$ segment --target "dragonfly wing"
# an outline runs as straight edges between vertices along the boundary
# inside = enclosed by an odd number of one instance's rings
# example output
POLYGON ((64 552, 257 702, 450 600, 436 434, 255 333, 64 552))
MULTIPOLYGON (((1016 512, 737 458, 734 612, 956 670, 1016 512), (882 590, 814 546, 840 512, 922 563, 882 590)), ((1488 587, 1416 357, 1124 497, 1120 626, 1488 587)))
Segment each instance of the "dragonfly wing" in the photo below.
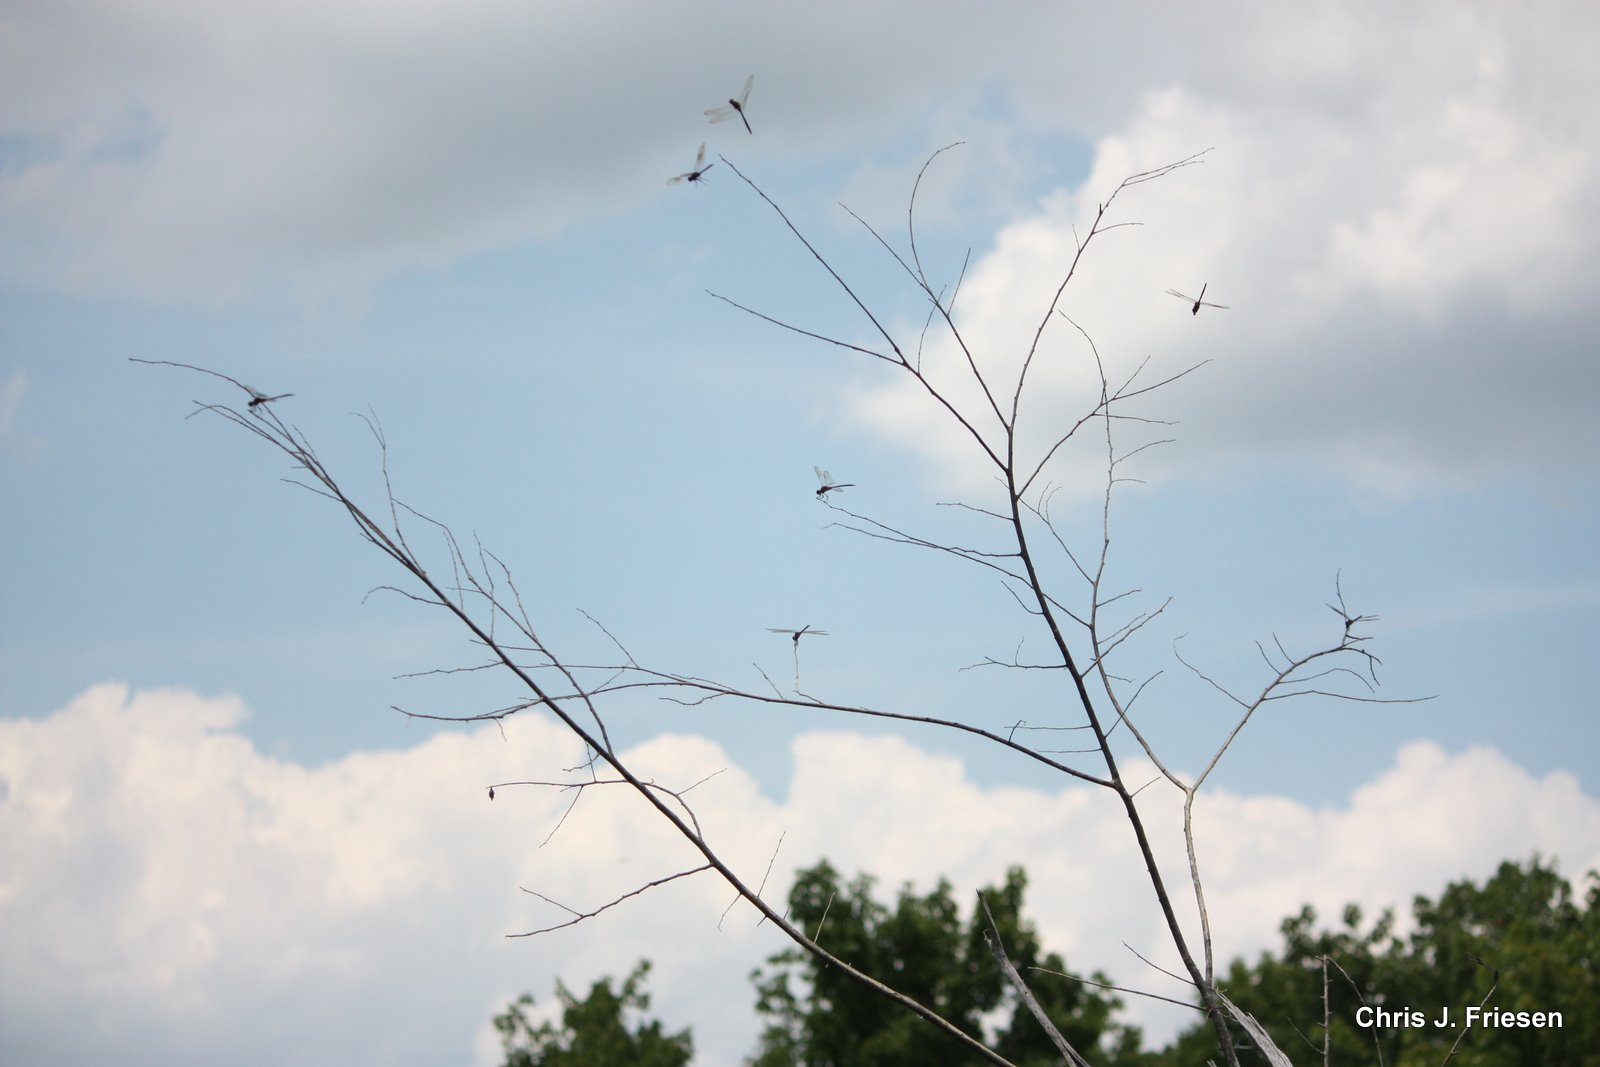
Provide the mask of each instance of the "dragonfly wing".
POLYGON ((753 74, 750 74, 743 85, 741 93, 737 99, 738 103, 741 107, 746 103, 750 94, 753 84, 753 74))
POLYGON ((1193 303, 1195 298, 1193 298, 1174 289, 1167 289, 1166 293, 1174 296, 1187 302, 1193 303))
POLYGON ((723 106, 706 110, 705 114, 712 123, 719 123, 727 120, 732 117, 735 113, 734 109, 730 106, 723 106))
POLYGON ((668 184, 676 184, 681 183, 690 177, 693 172, 690 172, 667 179, 668 184))
POLYGON ((698 150, 694 165, 693 170, 697 171, 701 170, 705 157, 706 144, 703 142, 698 150))
POLYGON ((829 484, 831 480, 831 476, 828 472, 817 466, 814 466, 814 470, 818 478, 820 484, 825 486, 829 484))
POLYGON ((1230 309, 1229 306, 1208 302, 1201 302, 1203 306, 1211 307, 1219 309, 1230 309))

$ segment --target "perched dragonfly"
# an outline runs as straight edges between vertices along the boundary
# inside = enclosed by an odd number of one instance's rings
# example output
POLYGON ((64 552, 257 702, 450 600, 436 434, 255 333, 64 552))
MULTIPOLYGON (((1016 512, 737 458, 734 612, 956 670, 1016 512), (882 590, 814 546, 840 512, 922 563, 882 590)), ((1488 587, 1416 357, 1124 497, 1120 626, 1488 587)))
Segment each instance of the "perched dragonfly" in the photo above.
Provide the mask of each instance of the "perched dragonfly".
POLYGON ((838 491, 848 487, 854 487, 856 483, 835 483, 830 473, 822 468, 813 466, 821 486, 816 492, 817 499, 825 499, 827 493, 838 491))
POLYGON ((252 398, 248 403, 248 407, 252 409, 264 404, 293 396, 295 394, 282 394, 274 396, 268 396, 248 385, 240 383, 250 393, 252 398))
POLYGON ((668 184, 678 184, 686 181, 698 183, 703 181, 703 175, 716 164, 704 165, 706 144, 702 143, 697 154, 693 169, 687 172, 668 179, 668 184))
POLYGON ((809 624, 799 630, 784 628, 767 628, 769 632, 791 635, 793 642, 797 649, 800 638, 805 635, 828 636, 827 632, 813 629, 809 624))
POLYGON ((1166 290, 1167 293, 1188 302, 1192 302, 1191 314, 1196 315, 1202 306, 1227 310, 1229 306, 1204 301, 1203 298, 1208 282, 1202 286, 1199 297, 1191 297, 1173 289, 1166 290))
POLYGON ((705 110, 705 113, 712 123, 719 123, 731 119, 736 113, 746 127, 748 133, 753 133, 745 113, 745 106, 753 84, 753 75, 749 75, 746 80, 741 93, 738 98, 729 98, 727 105, 705 110))

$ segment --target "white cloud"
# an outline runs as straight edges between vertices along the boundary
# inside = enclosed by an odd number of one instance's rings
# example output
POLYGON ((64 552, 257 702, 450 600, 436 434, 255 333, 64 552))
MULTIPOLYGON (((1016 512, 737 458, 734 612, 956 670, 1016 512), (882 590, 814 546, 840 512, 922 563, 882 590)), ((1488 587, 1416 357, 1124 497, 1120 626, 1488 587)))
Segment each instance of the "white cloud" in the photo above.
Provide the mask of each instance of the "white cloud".
MULTIPOLYGON (((1015 218, 976 259, 963 284, 958 320, 968 344, 1006 407, 1020 361, 1097 208, 1125 176, 1212 148, 1204 163, 1124 194, 1110 218, 1142 224, 1097 238, 1064 297, 1063 308, 1091 333, 1115 380, 1148 357, 1155 378, 1209 358, 1212 364, 1173 390, 1128 411, 1157 418, 1188 410, 1178 447, 1145 455, 1134 474, 1153 479, 1180 467, 1201 472, 1247 454, 1301 475, 1405 494, 1459 487, 1520 472, 1554 476, 1586 472, 1580 457, 1600 449, 1600 377, 1588 354, 1597 323, 1583 283, 1600 227, 1600 119, 1566 102, 1600 93, 1600 77, 1586 58, 1597 27, 1592 9, 1569 8, 1571 40, 1558 40, 1509 9, 1457 4, 1442 24, 1411 9, 1345 6, 1309 39, 1299 11, 1260 13, 1244 47, 1220 27, 1169 73, 1134 59, 1129 112, 1097 131, 1090 175, 1015 218), (1194 293, 1207 281, 1211 298, 1232 308, 1191 317, 1163 289, 1194 293), (1407 52, 1431 33, 1449 43, 1417 64, 1407 52)), ((1065 321, 1046 325, 1021 423, 1025 454, 1036 456, 1098 397, 1091 354, 1065 321)), ((858 393, 854 412, 885 437, 977 476, 979 456, 915 384, 901 380, 858 393)), ((941 336, 924 361, 973 423, 993 430, 996 421, 968 379, 965 354, 941 336)), ((1103 443, 1091 442, 1057 470, 1055 481, 1092 493, 1103 483, 1103 443)), ((1123 427, 1131 444, 1167 434, 1123 427)))
MULTIPOLYGON (((515 890, 526 886, 573 908, 590 907, 691 863, 690 853, 635 796, 616 790, 586 792, 550 844, 539 847, 571 797, 542 787, 506 787, 491 805, 481 789, 488 781, 569 780, 578 751, 555 727, 532 717, 431 739, 404 750, 363 752, 315 769, 265 758, 236 732, 246 713, 236 699, 96 686, 45 720, 0 722, 0 1042, 31 1063, 79 1062, 138 1048, 141 1063, 284 1062, 305 1055, 383 1063, 489 1062, 488 1017, 524 989, 548 1007, 554 976, 582 994, 597 976, 624 974, 638 956, 654 960, 654 1012, 672 1028, 694 1025, 701 1064, 735 1064, 755 1038, 747 971, 780 943, 741 906, 717 929, 731 893, 703 876, 672 883, 574 928, 526 941, 501 936, 565 921, 565 913, 515 890)), ((745 876, 758 881, 783 833, 772 882, 780 898, 795 868, 825 856, 844 871, 871 870, 886 887, 950 876, 960 898, 1021 862, 1032 879, 1029 912, 1074 967, 1104 967, 1127 981, 1152 982, 1119 945, 1123 940, 1165 959, 1137 859, 1113 804, 1088 790, 981 789, 966 780, 961 764, 898 739, 819 731, 796 741, 791 795, 774 802, 707 738, 663 735, 631 752, 637 768, 664 786, 683 787, 726 767, 690 793, 706 831, 745 876)), ((1200 831, 1213 926, 1228 956, 1272 946, 1278 919, 1310 901, 1331 917, 1347 899, 1375 909, 1462 877, 1484 878, 1501 859, 1554 855, 1570 877, 1600 862, 1600 805, 1564 773, 1534 779, 1489 749, 1452 754, 1420 741, 1341 809, 1313 810, 1281 798, 1210 794, 1201 802, 1200 831)), ((1169 865, 1178 843, 1171 797, 1149 789, 1142 800, 1169 865)))
MULTIPOLYGON (((0 54, 5 131, 19 146, 0 186, 10 270, 37 279, 178 297, 229 296, 260 280, 361 284, 541 236, 654 195, 704 129, 698 112, 759 66, 756 101, 781 132, 764 150, 810 156, 848 146, 866 129, 885 141, 946 111, 969 117, 974 99, 1000 85, 1020 123, 1034 130, 1070 129, 1104 145, 1123 140, 1173 159, 1211 142, 1248 160, 1236 195, 1259 210, 1261 200, 1285 200, 1313 231, 1337 226, 1347 280, 1409 303, 1436 304, 1454 283, 1486 277, 1524 306, 1578 290, 1570 256, 1595 216, 1595 116, 1577 102, 1594 97, 1592 8, 1559 5, 1537 20, 1498 4, 1342 5, 1316 16, 1223 2, 1194 13, 1131 3, 1102 11, 1042 3, 982 12, 955 3, 916 8, 877 4, 845 23, 810 13, 630 4, 618 9, 434 4, 277 5, 223 13, 204 3, 167 3, 161 16, 91 0, 6 12, 0 54), (1226 144, 1179 113, 1153 144, 1145 101, 1172 88, 1231 124, 1226 144)), ((1247 248, 1263 276, 1262 252, 1308 251, 1282 231, 1247 248)), ((1235 231, 1244 222, 1213 204, 1207 215, 1235 231)))
MULTIPOLYGON (((709 132, 701 114, 760 66, 753 104, 757 116, 806 115, 789 150, 816 144, 813 130, 860 124, 869 98, 878 114, 926 105, 922 87, 939 82, 948 68, 917 48, 895 48, 894 90, 881 92, 886 39, 906 44, 902 14, 888 8, 866 13, 842 47, 861 56, 855 84, 820 77, 810 58, 823 51, 842 56, 836 27, 808 12, 634 3, 603 8, 505 3, 276 5, 224 12, 193 0, 165 4, 160 15, 91 0, 0 13, 0 93, 8 102, 0 129, 15 145, 0 183, 0 269, 29 283, 177 300, 237 300, 257 285, 357 292, 406 270, 446 266, 467 255, 538 239, 665 194, 664 180, 709 132)), ((963 17, 982 38, 1005 39, 1010 21, 972 12, 963 17)), ((971 47, 967 37, 938 42, 937 52, 971 47)))
POLYGON ((545 235, 593 213, 630 185, 623 172, 605 165, 609 143, 634 141, 619 79, 599 80, 595 72, 636 69, 632 38, 614 33, 612 17, 514 5, 369 4, 285 5, 223 12, 204 4, 168 4, 159 17, 114 5, 83 2, 10 14, 7 132, 23 147, 19 162, 0 184, 0 216, 13 243, 10 271, 61 285, 182 299, 236 299, 255 284, 289 282, 310 289, 364 287, 406 268, 439 266, 468 253, 545 235), (595 91, 585 107, 574 92, 580 71, 595 91), (591 43, 574 49, 574 33, 591 43))

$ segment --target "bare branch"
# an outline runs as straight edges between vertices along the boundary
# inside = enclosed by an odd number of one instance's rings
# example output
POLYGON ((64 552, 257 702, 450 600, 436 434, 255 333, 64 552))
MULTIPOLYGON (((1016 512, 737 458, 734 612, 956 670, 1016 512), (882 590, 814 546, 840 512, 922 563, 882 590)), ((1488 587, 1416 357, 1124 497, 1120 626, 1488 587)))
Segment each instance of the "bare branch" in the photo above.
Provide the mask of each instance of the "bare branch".
POLYGON ((754 191, 770 206, 793 234, 844 291, 894 351, 896 359, 902 366, 909 366, 908 362, 887 330, 861 300, 854 291, 795 226, 784 211, 739 169, 724 157, 718 156, 754 191))
POLYGON ((1066 1061, 1076 1067, 1089 1067, 1088 1061, 1072 1047, 1053 1023, 1007 955, 996 923, 986 900, 981 892, 977 895, 990 925, 984 932, 985 940, 1003 973, 1030 1012, 1036 1019, 1066 1061))
POLYGON ((804 329, 762 313, 721 294, 707 289, 707 294, 732 306, 739 310, 784 329, 839 347, 899 365, 901 359, 804 329))
MULTIPOLYGON (((758 895, 764 894, 765 885, 771 873, 772 867, 786 835, 786 831, 781 834, 778 842, 775 846, 761 881, 756 891, 758 895)), ((720 930, 722 922, 740 898, 736 894, 719 919, 718 927, 720 930)), ((757 925, 765 921, 764 917, 757 925)))
MULTIPOLYGON (((406 675, 474 673, 501 668, 523 688, 522 698, 490 711, 452 716, 395 709, 408 717, 468 722, 495 721, 538 708, 556 718, 584 747, 572 781, 496 782, 489 790, 529 785, 572 792, 545 841, 562 828, 590 786, 624 786, 640 797, 701 857, 699 865, 647 883, 591 911, 580 912, 525 888, 573 916, 566 922, 518 937, 572 926, 664 883, 712 869, 735 892, 718 926, 742 898, 813 958, 933 1025, 987 1063, 1007 1062, 951 1021, 824 949, 820 940, 832 899, 809 937, 763 897, 783 838, 775 846, 758 887, 748 887, 707 839, 685 794, 706 780, 677 791, 639 777, 612 743, 600 702, 636 691, 689 707, 716 700, 923 724, 970 734, 1074 779, 1109 789, 1122 806, 1183 976, 1210 1022, 1223 1061, 1239 1067, 1231 1026, 1236 1019, 1267 1050, 1264 1032, 1215 989, 1215 956, 1192 824, 1198 791, 1253 714, 1273 700, 1320 696, 1361 703, 1405 703, 1411 700, 1376 697, 1378 658, 1365 648, 1364 626, 1378 618, 1348 609, 1338 574, 1333 610, 1344 629, 1335 644, 1293 655, 1278 638, 1257 645, 1268 680, 1252 698, 1239 697, 1172 650, 1189 672, 1240 707, 1238 718, 1198 777, 1185 782, 1163 762, 1131 714, 1160 670, 1139 681, 1113 672, 1111 659, 1166 611, 1171 599, 1152 605, 1137 587, 1116 591, 1107 579, 1112 546, 1110 511, 1117 486, 1134 481, 1133 459, 1165 442, 1158 428, 1171 424, 1139 413, 1134 402, 1195 372, 1203 361, 1147 384, 1148 359, 1113 384, 1094 338, 1066 314, 1065 297, 1096 237, 1136 222, 1116 221, 1111 211, 1124 191, 1201 162, 1205 152, 1126 177, 1098 207, 1087 232, 1075 244, 1012 380, 999 380, 970 347, 952 316, 970 261, 970 250, 952 287, 930 280, 919 249, 915 215, 920 188, 933 163, 952 144, 929 155, 913 184, 907 210, 908 251, 900 253, 868 222, 850 212, 906 275, 930 305, 912 360, 854 288, 768 195, 724 156, 723 161, 769 206, 886 343, 880 351, 785 322, 714 292, 711 296, 782 329, 900 367, 992 465, 1004 504, 944 503, 989 518, 976 545, 916 534, 837 506, 830 493, 823 501, 845 518, 834 525, 875 540, 931 550, 991 570, 1048 647, 1022 660, 1020 638, 1008 663, 989 656, 972 665, 1055 672, 1074 711, 1069 724, 1035 727, 1020 719, 1002 733, 958 721, 819 699, 801 690, 799 638, 812 629, 781 631, 792 635, 794 692, 785 695, 763 668, 754 666, 767 689, 756 691, 642 665, 610 630, 584 613, 615 649, 614 662, 585 663, 565 656, 540 637, 508 565, 473 536, 470 540, 400 500, 390 477, 387 439, 375 412, 361 414, 378 451, 384 498, 372 512, 347 495, 298 429, 280 419, 272 404, 293 394, 268 396, 222 373, 170 361, 136 360, 182 367, 227 381, 247 394, 244 410, 196 402, 196 411, 217 414, 283 452, 296 466, 290 482, 340 506, 361 536, 411 575, 403 585, 377 587, 453 615, 485 661, 406 675), (1063 432, 1052 425, 1038 448, 1019 437, 1024 395, 1048 325, 1060 314, 1086 341, 1099 381, 1099 393, 1063 432), (1051 465, 1089 427, 1105 447, 1098 548, 1070 545, 1051 518, 1051 465), (1200 923, 1200 943, 1193 947, 1135 799, 1159 779, 1171 782, 1181 793, 1188 877, 1200 923), (922 351, 935 320, 943 324, 984 400, 957 398, 923 372, 922 351), (1018 735, 1072 730, 1104 768, 1093 773, 1016 740, 1018 735), (1158 773, 1141 784, 1124 780, 1112 738, 1124 724, 1158 773), (1044 574, 1065 573, 1079 593, 1064 599, 1048 588, 1044 574), (424 568, 422 548, 440 573, 424 568)), ((1071 1064, 1086 1063, 1061 1037, 1006 954, 991 913, 986 938, 1008 980, 1071 1064)))
POLYGON ((550 932, 576 925, 648 890, 675 880, 712 869, 709 863, 651 881, 588 912, 578 912, 538 892, 521 887, 522 891, 554 905, 575 916, 572 920, 536 930, 504 935, 508 938, 522 938, 550 932))

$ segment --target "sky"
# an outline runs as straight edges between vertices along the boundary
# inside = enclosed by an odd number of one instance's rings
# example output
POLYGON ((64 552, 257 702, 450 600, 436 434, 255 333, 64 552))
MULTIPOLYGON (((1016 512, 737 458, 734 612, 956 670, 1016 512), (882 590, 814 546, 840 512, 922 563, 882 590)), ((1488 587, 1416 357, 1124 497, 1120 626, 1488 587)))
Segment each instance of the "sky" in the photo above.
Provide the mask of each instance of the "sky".
MULTIPOLYGON (((557 977, 577 989, 651 959, 652 1015, 695 1034, 698 1067, 739 1064, 760 1031, 748 972, 784 943, 708 876, 678 880, 556 934, 517 936, 586 911, 691 864, 685 848, 635 797, 541 787, 489 783, 569 780, 582 748, 547 714, 460 726, 400 714, 475 715, 525 699, 509 677, 443 671, 483 661, 457 623, 391 589, 406 578, 263 442, 194 406, 247 399, 223 379, 132 359, 193 363, 263 389, 358 500, 382 507, 384 489, 504 561, 542 641, 572 664, 634 659, 660 670, 1004 729, 1079 725, 1055 674, 992 665, 1041 661, 1048 639, 991 570, 846 530, 847 511, 949 544, 997 545, 982 508, 1004 499, 969 437, 900 369, 735 308, 860 347, 882 347, 873 324, 786 225, 785 216, 963 413, 984 411, 958 350, 903 267, 913 187, 918 258, 989 379, 1009 383, 1037 332, 1018 443, 1035 456, 1095 403, 1095 352, 1113 380, 1175 381, 1137 400, 1108 510, 1104 437, 1077 436, 1040 482, 1066 546, 1094 556, 1107 530, 1111 624, 1154 613, 1115 660, 1158 757, 1178 774, 1201 772, 1269 676, 1271 653, 1338 643, 1340 592, 1377 658, 1375 702, 1304 698, 1255 712, 1208 779, 1195 818, 1220 959, 1271 949, 1279 920, 1309 902, 1331 919, 1351 900, 1373 912, 1539 854, 1576 880, 1600 863, 1600 734, 1586 662, 1600 637, 1599 315, 1586 287, 1600 232, 1600 18, 1587 3, 1256 6, 896 3, 819 9, 717 5, 63 3, 0 6, 0 1058, 23 1063, 277 1063, 304 1057, 377 1064, 498 1063, 490 1017, 523 990, 547 1013, 557 977), (704 117, 753 75, 751 130, 704 117), (832 508, 816 499, 815 465, 853 484, 832 508), (1097 237, 1049 314, 1080 239, 1111 200, 1097 237), (1116 192, 1126 177, 1194 157, 1194 164, 1116 192), (671 185, 706 143, 705 181, 671 185), (768 627, 825 629, 798 647, 768 627)), ((1115 798, 966 734, 808 709, 726 701, 689 706, 630 691, 602 705, 610 736, 647 778, 689 794, 709 838, 775 901, 817 859, 924 892, 946 876, 962 901, 1022 863, 1043 942, 1076 968, 1173 995, 1125 946, 1171 963, 1115 798)), ((1182 868, 1178 793, 1158 783, 1140 795, 1164 863, 1182 868)), ((1088 592, 1059 553, 1043 552, 1055 594, 1081 610, 1088 592)), ((436 526, 405 525, 434 574, 449 568, 436 526)), ((1128 1016, 1162 1040, 1186 1020, 1139 1001, 1128 1016)), ((1123 748, 1130 782, 1158 776, 1141 752, 1123 748)))

